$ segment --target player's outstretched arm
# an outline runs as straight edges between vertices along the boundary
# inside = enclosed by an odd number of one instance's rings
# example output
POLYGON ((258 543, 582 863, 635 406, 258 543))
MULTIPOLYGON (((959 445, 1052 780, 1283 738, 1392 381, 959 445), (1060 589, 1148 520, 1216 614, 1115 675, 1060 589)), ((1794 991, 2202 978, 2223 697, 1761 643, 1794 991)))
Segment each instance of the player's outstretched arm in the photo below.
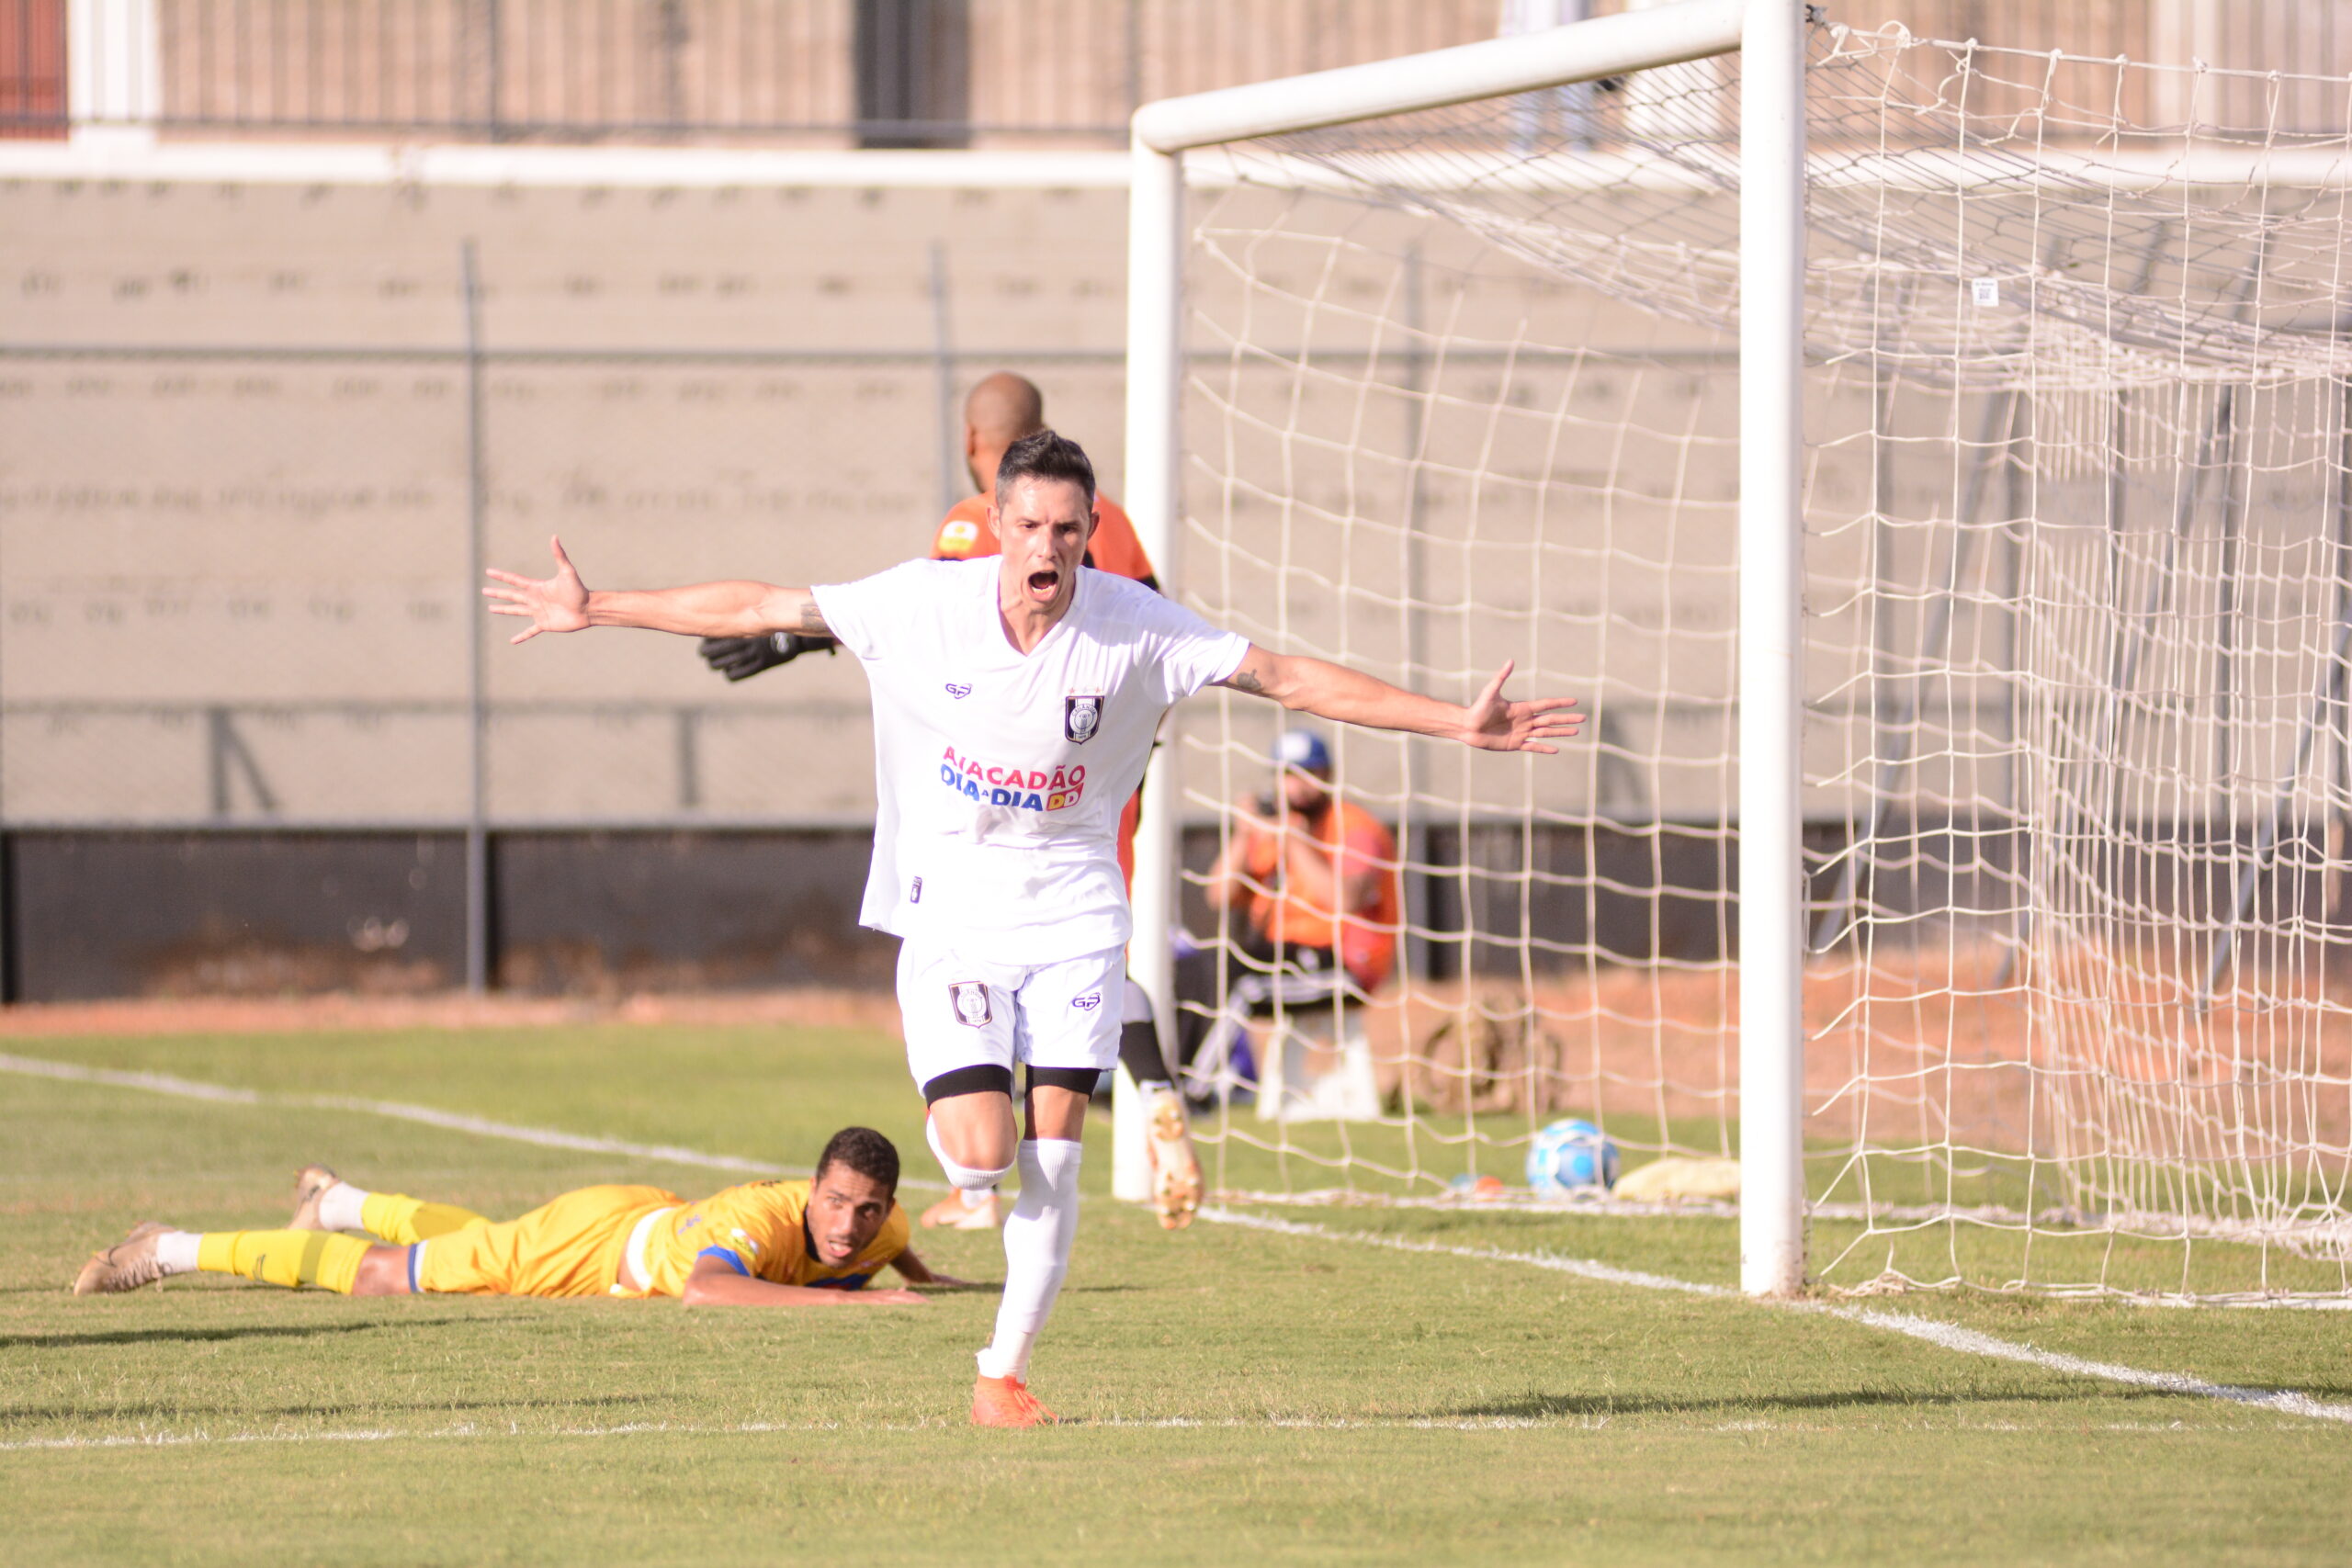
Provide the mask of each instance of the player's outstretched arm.
POLYGON ((558 570, 551 578, 537 581, 492 568, 487 573, 493 582, 483 590, 493 614, 528 618, 530 625, 509 639, 517 644, 545 632, 573 632, 601 626, 642 628, 705 637, 756 637, 777 631, 823 635, 828 629, 811 591, 750 581, 721 581, 649 591, 593 591, 587 588, 557 537, 549 541, 558 570))
POLYGON ((974 1282, 939 1272, 930 1267, 910 1247, 892 1260, 890 1266, 911 1284, 953 1288, 971 1286, 974 1282))
POLYGON ((927 1299, 910 1290, 896 1289, 876 1291, 828 1289, 784 1285, 740 1274, 715 1258, 699 1258, 684 1284, 681 1298, 684 1306, 727 1305, 781 1307, 922 1304, 927 1299))
POLYGON ((1464 706, 1411 693, 1343 666, 1311 658, 1276 655, 1253 645, 1236 671, 1220 684, 1281 703, 1284 707, 1353 725, 1430 735, 1484 750, 1553 753, 1558 750, 1551 741, 1575 739, 1584 720, 1574 698, 1544 698, 1515 703, 1503 698, 1502 689, 1515 667, 1508 660, 1472 703, 1464 706))

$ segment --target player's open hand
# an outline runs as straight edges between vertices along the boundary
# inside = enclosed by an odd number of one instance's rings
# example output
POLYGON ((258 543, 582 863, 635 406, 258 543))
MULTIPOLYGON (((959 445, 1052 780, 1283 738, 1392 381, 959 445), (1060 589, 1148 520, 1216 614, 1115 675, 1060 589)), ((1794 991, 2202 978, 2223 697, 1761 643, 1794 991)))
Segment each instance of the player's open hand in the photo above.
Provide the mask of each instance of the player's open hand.
POLYGON ((557 536, 549 541, 558 570, 553 577, 544 580, 532 580, 495 569, 486 570, 493 584, 482 590, 492 614, 528 617, 533 624, 509 639, 518 644, 544 632, 571 632, 587 628, 588 592, 557 536))
POLYGON ((1474 747, 1491 750, 1555 753, 1559 748, 1548 742, 1577 739, 1586 716, 1576 711, 1577 698, 1553 698, 1513 703, 1504 699, 1501 689, 1515 669, 1515 662, 1508 660, 1466 709, 1462 740, 1474 747))

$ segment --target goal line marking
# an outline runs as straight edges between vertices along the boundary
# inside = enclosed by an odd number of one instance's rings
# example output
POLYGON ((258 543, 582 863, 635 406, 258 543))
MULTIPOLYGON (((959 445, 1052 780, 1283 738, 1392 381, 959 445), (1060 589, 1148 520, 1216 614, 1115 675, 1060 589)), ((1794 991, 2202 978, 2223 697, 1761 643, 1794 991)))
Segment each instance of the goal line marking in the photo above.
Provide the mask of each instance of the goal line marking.
MULTIPOLYGON (((280 1096, 153 1073, 100 1068, 0 1053, 0 1072, 128 1089, 218 1103, 299 1105, 379 1115, 448 1130, 541 1146, 616 1155, 755 1175, 807 1175, 807 1170, 726 1156, 530 1127, 403 1103, 325 1096, 280 1096)), ((1816 1303, 1767 1303, 1782 1310, 1832 1315, 1874 1329, 1904 1335, 1951 1351, 2033 1365, 2060 1372, 2352 1425, 2352 1405, 2325 1404, 2301 1393, 2250 1389, 2213 1383, 2181 1373, 2151 1371, 2042 1350, 1927 1318, 1868 1308, 1816 1303)), ((1442 1245, 1238 1213, 1213 1205, 1201 1208, 1197 1217, 1211 1223, 1346 1245, 1526 1266, 1603 1282, 1686 1294, 1747 1300, 1730 1288, 1553 1255, 1442 1245)), ((902 1179, 902 1186, 933 1190, 938 1183, 902 1179)))
MULTIPOLYGON (((1761 1301, 1758 1304, 1790 1312, 1833 1316, 1870 1328, 1908 1337, 1952 1352, 2026 1364, 2070 1375, 2221 1401, 2300 1416, 2352 1425, 2352 1404, 2324 1403, 2300 1392, 2255 1389, 2215 1383, 2183 1373, 2153 1371, 2036 1348, 1937 1320, 1878 1309, 1825 1303, 1761 1301)), ((1342 1231, 1311 1224, 1239 1213, 1214 1205, 1197 1211, 1200 1220, 1262 1232, 1401 1252, 1521 1265, 1611 1284, 1746 1302, 1752 1299, 1726 1287, 1546 1254, 1447 1245, 1370 1233, 1342 1231)))
MULTIPOLYGON (((251 1106, 276 1105, 371 1114, 475 1135, 551 1148, 605 1154, 761 1177, 804 1177, 813 1175, 813 1168, 707 1153, 673 1145, 655 1145, 526 1126, 413 1104, 335 1096, 271 1093, 150 1072, 101 1068, 0 1052, 0 1071, 64 1081, 108 1086, 204 1101, 251 1106)), ((900 1186, 922 1190, 946 1190, 946 1184, 902 1177, 900 1186)))

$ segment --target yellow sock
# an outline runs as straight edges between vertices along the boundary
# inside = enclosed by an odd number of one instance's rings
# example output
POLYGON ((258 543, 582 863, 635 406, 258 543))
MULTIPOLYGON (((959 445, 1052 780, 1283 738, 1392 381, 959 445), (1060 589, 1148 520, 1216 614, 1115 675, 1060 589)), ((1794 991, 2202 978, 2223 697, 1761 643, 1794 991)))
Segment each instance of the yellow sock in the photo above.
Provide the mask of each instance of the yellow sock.
POLYGON ((405 1246, 490 1223, 482 1216, 454 1205, 426 1202, 399 1194, 369 1193, 361 1204, 362 1228, 391 1245, 405 1246))
POLYGON ((203 1271, 235 1274, 255 1281, 292 1289, 310 1284, 347 1295, 352 1292, 360 1264, 371 1244, 356 1237, 329 1233, 304 1231, 247 1231, 204 1234, 199 1240, 198 1269, 203 1271))

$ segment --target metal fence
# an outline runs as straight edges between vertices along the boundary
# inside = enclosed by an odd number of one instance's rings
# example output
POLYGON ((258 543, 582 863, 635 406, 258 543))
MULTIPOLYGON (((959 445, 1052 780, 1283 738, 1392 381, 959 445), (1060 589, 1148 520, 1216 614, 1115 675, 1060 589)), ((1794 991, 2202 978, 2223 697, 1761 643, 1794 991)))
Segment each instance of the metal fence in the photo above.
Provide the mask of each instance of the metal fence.
POLYGON ((781 191, 494 191, 27 184, 1 193, 0 411, 0 828, 10 835, 426 833, 466 840, 470 901, 483 899, 488 834, 871 826, 872 765, 865 682, 851 660, 817 658, 737 687, 721 682, 681 639, 617 633, 509 647, 478 596, 482 564, 540 571, 560 529, 592 581, 612 586, 726 576, 838 581, 922 552, 946 502, 964 493, 959 396, 972 376, 1004 366, 1038 377, 1059 420, 1108 457, 1118 446, 1120 193, 781 191), (1083 241, 1044 275, 1005 276, 987 244, 997 221, 1030 229, 1044 217, 1072 223, 1083 241))
MULTIPOLYGON (((172 133, 560 141, 743 141, 836 146, 1124 145, 1128 115, 1151 98, 1405 54, 1626 8, 1641 0, 0 0, 0 134, 62 134, 73 124, 135 123, 172 133)), ((2352 71, 2352 0, 1835 0, 1819 8, 1830 20, 1867 27, 1895 21, 1922 35, 2086 56, 2328 74, 2352 71)), ((2345 106, 2315 97, 2283 106, 2288 129, 2318 129, 2341 118, 2345 106)))

